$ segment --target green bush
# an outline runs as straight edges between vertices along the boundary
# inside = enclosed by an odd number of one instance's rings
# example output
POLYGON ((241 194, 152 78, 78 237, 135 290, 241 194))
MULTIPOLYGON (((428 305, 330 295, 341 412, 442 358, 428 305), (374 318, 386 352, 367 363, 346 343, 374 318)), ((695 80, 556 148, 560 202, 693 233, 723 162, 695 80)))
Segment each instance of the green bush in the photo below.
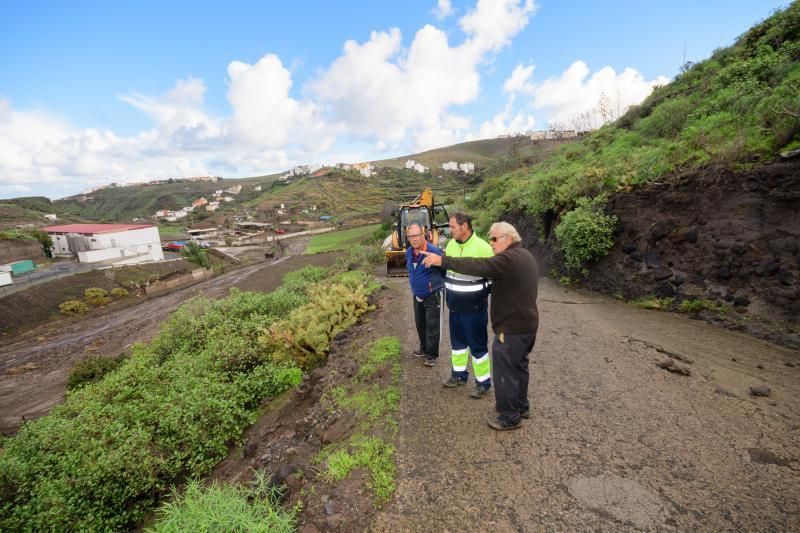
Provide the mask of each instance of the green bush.
POLYGON ((93 287, 91 288, 87 288, 84 292, 84 298, 86 302, 91 305, 100 306, 105 305, 111 302, 112 300, 108 295, 108 291, 102 288, 93 287))
POLYGON ((263 471, 256 471, 256 482, 250 487, 238 485, 219 485, 215 483, 207 487, 195 480, 189 482, 181 494, 174 490, 173 501, 164 505, 158 512, 156 524, 150 531, 157 533, 180 533, 192 531, 240 531, 270 533, 290 533, 295 531, 297 508, 288 511, 283 509, 279 502, 279 493, 276 488, 269 485, 269 479, 263 471))
POLYGON ((617 220, 614 215, 606 215, 601 211, 605 201, 605 197, 601 196, 592 200, 585 198, 579 199, 575 208, 564 215, 555 231, 556 237, 565 256, 567 267, 582 269, 590 262, 599 260, 609 252, 614 243, 613 235, 617 220))
POLYGON ((60 313, 68 315, 77 314, 83 314, 89 312, 89 307, 83 302, 76 300, 69 300, 60 304, 59 307, 60 313))
POLYGON ((181 255, 188 261, 204 268, 209 268, 210 265, 207 252, 203 249, 194 241, 188 241, 181 250, 181 255))
POLYGON ((110 294, 113 297, 118 298, 125 297, 129 296, 129 292, 127 289, 119 287, 114 287, 116 288, 111 289, 110 294))
POLYGON ((77 363, 72 369, 69 376, 67 386, 67 391, 72 391, 84 386, 89 383, 93 383, 102 379, 105 375, 119 367, 121 363, 121 359, 107 357, 95 356, 83 360, 77 363))

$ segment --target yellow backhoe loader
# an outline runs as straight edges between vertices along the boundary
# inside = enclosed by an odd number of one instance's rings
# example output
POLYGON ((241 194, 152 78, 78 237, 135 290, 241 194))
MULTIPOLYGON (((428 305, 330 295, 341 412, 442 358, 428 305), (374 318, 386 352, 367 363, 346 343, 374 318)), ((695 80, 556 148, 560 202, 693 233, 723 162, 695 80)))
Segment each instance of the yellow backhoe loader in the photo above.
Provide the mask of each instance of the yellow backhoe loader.
POLYGON ((413 223, 417 223, 422 227, 428 241, 437 246, 442 245, 446 237, 445 232, 449 235, 448 222, 449 218, 444 204, 435 204, 432 189, 426 188, 409 204, 400 205, 397 211, 392 214, 395 218, 392 228, 392 234, 386 238, 383 246, 386 258, 386 276, 401 277, 408 275, 405 260, 405 252, 410 245, 406 236, 408 226, 413 223))

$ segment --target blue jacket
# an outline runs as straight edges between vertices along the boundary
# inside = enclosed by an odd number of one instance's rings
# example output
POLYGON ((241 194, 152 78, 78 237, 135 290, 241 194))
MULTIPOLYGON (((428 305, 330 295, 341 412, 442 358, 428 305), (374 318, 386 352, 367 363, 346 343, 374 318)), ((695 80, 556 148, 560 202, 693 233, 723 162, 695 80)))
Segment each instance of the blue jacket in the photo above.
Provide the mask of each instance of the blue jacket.
MULTIPOLYGON (((421 298, 425 298, 434 292, 443 288, 445 283, 443 269, 436 267, 431 268, 423 266, 422 261, 425 256, 420 253, 415 256, 413 247, 409 247, 406 251, 406 262, 409 275, 409 281, 413 295, 421 298)), ((442 250, 430 243, 426 243, 426 251, 442 256, 443 254, 442 250)))

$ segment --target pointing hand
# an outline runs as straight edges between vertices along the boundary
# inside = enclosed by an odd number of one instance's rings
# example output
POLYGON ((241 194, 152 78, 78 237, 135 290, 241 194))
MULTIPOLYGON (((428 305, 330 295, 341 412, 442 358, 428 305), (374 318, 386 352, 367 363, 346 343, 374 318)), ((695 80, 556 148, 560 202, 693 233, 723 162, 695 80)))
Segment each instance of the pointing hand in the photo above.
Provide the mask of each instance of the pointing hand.
POLYGON ((425 258, 423 259, 423 263, 426 267, 437 266, 441 266, 442 259, 441 256, 425 251, 421 251, 420 253, 424 254, 425 258))

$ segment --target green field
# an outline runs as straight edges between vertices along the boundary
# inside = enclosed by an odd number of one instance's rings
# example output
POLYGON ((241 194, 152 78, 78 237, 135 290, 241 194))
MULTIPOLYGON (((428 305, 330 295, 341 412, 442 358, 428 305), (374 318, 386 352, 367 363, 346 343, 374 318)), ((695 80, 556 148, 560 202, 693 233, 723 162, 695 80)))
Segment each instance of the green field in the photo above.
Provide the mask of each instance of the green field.
POLYGON ((346 249, 355 244, 358 244, 363 238, 372 234, 381 224, 373 224, 344 230, 322 234, 312 237, 304 253, 311 254, 341 250, 346 249))

